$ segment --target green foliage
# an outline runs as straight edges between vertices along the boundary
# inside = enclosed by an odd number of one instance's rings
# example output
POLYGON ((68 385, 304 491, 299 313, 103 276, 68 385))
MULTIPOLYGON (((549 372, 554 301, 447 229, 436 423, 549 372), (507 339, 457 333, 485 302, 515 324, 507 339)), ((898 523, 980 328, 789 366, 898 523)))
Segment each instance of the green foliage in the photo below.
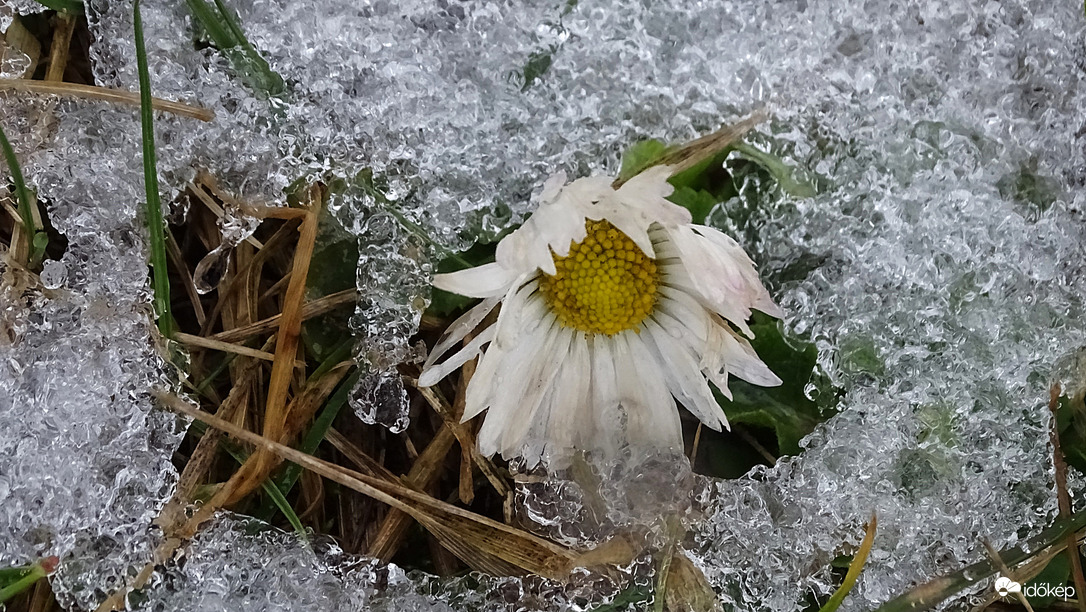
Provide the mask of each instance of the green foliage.
POLYGON ((720 153, 672 177, 668 181, 676 188, 667 199, 691 211, 692 223, 703 224, 717 205, 737 195, 737 190, 732 177, 724 168, 724 163, 731 149, 726 149, 720 153))
POLYGON ((1015 172, 1009 173, 1000 178, 996 185, 1002 198, 1016 202, 1024 208, 1027 216, 1032 219, 1036 219, 1050 208, 1060 196, 1060 185, 1054 178, 1041 175, 1038 171, 1038 162, 1036 157, 1032 157, 1018 168, 1015 172))
POLYGON ((745 142, 737 142, 732 146, 741 156, 758 164, 768 171, 773 176, 784 192, 792 196, 802 198, 813 197, 816 193, 815 188, 807 181, 799 177, 798 172, 790 167, 777 157, 762 151, 745 142))
MULTIPOLYGON (((1046 586, 1054 588, 1065 585, 1070 578, 1071 566, 1070 559, 1066 553, 1056 555, 1050 560, 1043 570, 1032 579, 1022 585, 1024 592, 1045 592, 1047 589, 1028 589, 1029 585, 1046 586)), ((1055 595, 1050 594, 1044 597, 1037 596, 1031 597, 1027 595, 1027 599, 1035 610, 1044 610, 1058 599, 1055 595)))
MULTIPOLYGON (((341 382, 334 393, 326 401, 323 407, 310 428, 303 438, 299 450, 310 455, 314 454, 342 408, 347 402, 349 397, 362 373, 356 369, 341 382)), ((302 471, 301 466, 290 462, 275 480, 275 486, 285 494, 290 492, 300 476, 302 471)))
POLYGON ((842 371, 858 374, 865 374, 878 378, 884 375, 886 368, 885 363, 872 339, 866 336, 850 335, 839 339, 840 365, 842 371))
POLYGON ((829 416, 815 402, 806 396, 805 388, 815 374, 817 351, 813 344, 799 342, 783 335, 781 322, 756 312, 750 329, 756 334, 751 343, 761 359, 784 381, 777 387, 760 387, 733 377, 728 384, 734 398, 730 401, 715 389, 714 393, 730 422, 770 428, 775 432, 779 449, 782 454, 796 454, 800 452, 799 440, 813 430, 815 426, 829 416))
POLYGON ((558 49, 558 45, 551 45, 546 50, 536 51, 530 54, 519 76, 522 83, 521 92, 527 91, 535 81, 544 75, 549 69, 553 61, 553 57, 558 49))
POLYGON ((658 162, 671 149, 659 140, 650 139, 636 143, 629 147, 624 154, 621 163, 621 168, 617 178, 622 181, 626 181, 658 162))
POLYGON ((27 267, 36 268, 41 262, 48 244, 48 238, 46 234, 38 229, 34 220, 32 210, 33 200, 27 187, 16 156, 14 151, 2 128, 0 128, 0 146, 12 176, 18 201, 19 215, 26 235, 30 237, 31 245, 27 267))
MULTIPOLYGON (((262 489, 275 506, 287 519, 303 542, 308 542, 308 534, 304 526, 282 491, 270 480, 265 480, 262 484, 262 489)), ((236 443, 223 437, 219 444, 224 449, 235 459, 239 466, 244 465, 248 458, 249 454, 240 448, 236 443)))
MULTIPOLYGON (((478 242, 465 251, 458 253, 456 258, 448 257, 440 261, 436 266, 435 273, 449 273, 494 262, 497 240, 489 243, 478 242)), ((474 302, 474 298, 464 297, 434 287, 428 312, 433 315, 441 317, 446 317, 458 311, 465 309, 474 302)))
POLYGON ((30 588, 39 580, 53 571, 58 561, 56 557, 51 557, 27 566, 21 566, 6 568, 0 568, 0 605, 30 588))
POLYGON ((142 148, 146 198, 145 216, 149 231, 150 258, 154 296, 154 307, 160 333, 167 338, 173 337, 174 325, 170 307, 170 289, 168 275, 165 236, 165 223, 162 212, 157 174, 157 168, 149 71, 144 40, 139 0, 134 3, 134 26, 141 106, 142 148))
POLYGON ((82 1, 72 0, 37 0, 39 4, 58 12, 64 12, 75 15, 80 15, 84 14, 84 7, 82 1))
POLYGON ((950 403, 943 401, 919 405, 914 414, 918 427, 917 442, 921 444, 937 440, 943 445, 948 447, 956 445, 958 436, 955 430, 957 418, 954 405, 950 403))
POLYGON ((594 608, 592 612, 617 612, 629 610, 631 606, 637 605, 641 607, 653 600, 653 595, 650 589, 646 586, 634 584, 619 592, 609 604, 604 604, 598 607, 594 608))
MULTIPOLYGON (((729 157, 736 154, 767 172, 784 193, 796 197, 811 197, 817 192, 810 183, 799 177, 799 173, 775 156, 744 142, 735 142, 717 154, 673 176, 668 181, 676 188, 669 200, 690 210, 695 223, 704 223, 712 210, 717 204, 738 195, 738 189, 733 178, 724 166, 729 157)), ((636 143, 627 149, 622 159, 619 180, 626 181, 661 161, 668 154, 675 150, 660 141, 651 139, 636 143)))
POLYGON ((267 62, 249 41, 238 23, 234 14, 221 0, 214 0, 214 7, 203 0, 186 0, 191 12, 212 43, 231 63, 238 72, 246 86, 254 91, 271 97, 280 96, 286 92, 286 84, 280 75, 273 71, 267 62))

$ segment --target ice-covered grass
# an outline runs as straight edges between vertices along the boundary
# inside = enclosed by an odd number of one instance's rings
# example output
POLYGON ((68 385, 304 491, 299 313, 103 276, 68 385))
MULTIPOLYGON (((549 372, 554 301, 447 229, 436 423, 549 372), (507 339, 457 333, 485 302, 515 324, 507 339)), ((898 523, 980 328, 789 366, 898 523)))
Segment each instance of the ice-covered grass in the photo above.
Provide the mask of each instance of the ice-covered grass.
MULTIPOLYGON (((804 440, 805 453, 732 481, 675 473, 675 464, 637 457, 603 469, 604 520, 586 520, 583 486, 572 481, 520 482, 515 509, 531 525, 568 543, 591 543, 675 513, 689 532, 681 544, 724 604, 744 609, 794 610, 833 589, 832 559, 856 544, 872 511, 880 517, 874 549, 847 609, 872 608, 917 583, 986 557, 979 538, 1005 549, 1035 534, 1055 517, 1047 401, 1048 384, 1082 375, 1067 365, 1086 340, 1083 325, 1083 17, 1079 5, 1045 2, 791 2, 458 4, 282 0, 232 3, 251 41, 288 85, 285 97, 268 99, 244 88, 226 57, 194 42, 183 3, 147 2, 144 13, 154 93, 211 107, 214 123, 162 115, 156 131, 164 197, 171 201, 203 167, 237 200, 282 205, 286 187, 299 179, 339 182, 328 203, 358 245, 356 331, 367 370, 353 401, 360 416, 401 429, 407 425, 406 394, 393 367, 419 355, 410 342, 425 303, 432 258, 504 228, 527 213, 529 197, 547 175, 561 168, 574 176, 617 171, 621 152, 646 137, 680 143, 765 104, 773 117, 751 137, 755 144, 805 171, 818 192, 812 197, 787 196, 763 173, 739 173, 738 195, 714 209, 708 220, 741 240, 769 278, 792 332, 816 343, 826 384, 811 386, 810 395, 841 392, 838 415, 804 440)), ((148 388, 173 380, 151 340, 137 116, 130 107, 2 93, 0 119, 68 249, 33 288, 0 301, 6 337, 0 345, 0 534, 0 564, 22 564, 53 553, 63 560, 53 586, 64 605, 89 609, 149 560, 157 535, 151 524, 178 478, 168 459, 181 440, 177 419, 150 407, 148 388)), ((214 602, 288 609, 317 605, 403 609, 499 609, 515 601, 530 609, 565 609, 652 589, 653 558, 627 566, 629 591, 587 573, 569 584, 472 577, 443 581, 341 557, 335 547, 307 549, 287 534, 246 532, 245 520, 223 515, 196 537, 185 562, 165 565, 137 609, 192 609, 214 602)), ((137 83, 129 3, 88 1, 96 83, 133 90, 137 83)), ((221 226, 228 244, 237 244, 256 224, 229 206, 221 226)), ((0 23, 36 7, 4 0, 0 23)))

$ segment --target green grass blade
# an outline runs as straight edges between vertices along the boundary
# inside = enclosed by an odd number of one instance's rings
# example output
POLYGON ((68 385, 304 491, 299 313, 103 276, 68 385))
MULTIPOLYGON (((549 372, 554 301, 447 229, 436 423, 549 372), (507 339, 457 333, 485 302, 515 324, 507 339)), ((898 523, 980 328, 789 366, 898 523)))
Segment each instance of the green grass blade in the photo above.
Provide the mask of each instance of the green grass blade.
POLYGON ((134 30, 140 89, 143 161, 146 197, 146 217, 149 230, 150 258, 154 296, 154 307, 159 329, 163 336, 171 338, 174 332, 170 304, 170 291, 167 267, 167 259, 163 216, 158 183, 150 80, 140 10, 140 0, 134 2, 134 30))
POLYGON ((288 520, 300 538, 304 541, 308 541, 308 533, 281 490, 268 480, 263 483, 263 489, 279 510, 288 520))
POLYGON ((271 97, 282 95, 286 90, 285 82, 279 74, 272 70, 268 63, 248 40, 233 13, 221 0, 215 0, 214 7, 203 0, 186 0, 188 6, 196 19, 205 30, 215 47, 227 57, 246 85, 255 91, 261 92, 271 97))
POLYGON ((63 12, 75 15, 80 15, 84 14, 84 7, 82 2, 77 0, 37 0, 39 4, 56 11, 63 12))
MULTIPOLYGON (((934 579, 925 584, 916 587, 880 606, 875 612, 919 612, 933 608, 946 599, 955 594, 995 575, 999 569, 993 560, 983 560, 952 574, 934 579)), ((1086 528, 1086 510, 1075 514, 1068 518, 1058 520, 1050 527, 1037 536, 1029 540, 1025 545, 1000 552, 999 556, 1006 565, 1012 568, 1041 553, 1049 547, 1063 541, 1068 535, 1086 528)))
POLYGON ((187 0, 187 4, 193 15, 203 28, 216 48, 221 50, 236 47, 239 43, 230 30, 223 24, 214 10, 203 0, 187 0))
POLYGON ((36 267, 41 261, 44 254, 46 239, 39 238, 37 228, 33 218, 31 197, 14 150, 1 126, 0 128, 0 144, 15 186, 20 218, 24 227, 24 231, 31 244, 28 267, 36 267))
POLYGON ((0 605, 23 592, 35 584, 39 580, 48 575, 48 572, 40 561, 21 571, 26 571, 25 575, 0 589, 0 605))
MULTIPOLYGON (((304 542, 308 542, 308 533, 281 490, 272 481, 267 480, 263 481, 263 489, 276 506, 288 520, 298 535, 304 542)), ((235 460, 239 465, 243 465, 249 456, 225 440, 219 443, 235 460)))
POLYGON ((850 564, 843 582, 826 603, 820 608, 819 612, 835 612, 856 583, 865 564, 873 544, 877 523, 877 518, 873 515, 867 527, 865 535, 857 552, 850 564))

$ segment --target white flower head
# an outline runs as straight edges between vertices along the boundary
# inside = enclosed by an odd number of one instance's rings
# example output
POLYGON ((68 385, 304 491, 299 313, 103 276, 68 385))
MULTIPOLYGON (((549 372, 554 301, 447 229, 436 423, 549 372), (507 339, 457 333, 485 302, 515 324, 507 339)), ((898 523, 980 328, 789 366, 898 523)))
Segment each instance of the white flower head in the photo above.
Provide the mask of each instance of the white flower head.
POLYGON ((465 422, 488 409, 478 439, 480 453, 524 457, 531 466, 543 458, 554 464, 563 462, 576 449, 613 449, 623 442, 682 450, 682 436, 675 398, 714 431, 729 425, 707 382, 729 397, 728 378, 731 374, 757 385, 776 386, 781 381, 758 357, 745 336, 754 337, 746 322, 755 309, 774 316, 782 316, 757 276, 753 262, 733 239, 710 227, 692 224, 689 211, 665 199, 672 191, 668 166, 655 166, 613 190, 610 177, 589 177, 566 184, 561 174, 545 182, 537 210, 524 225, 499 242, 494 263, 434 277, 434 287, 483 301, 452 323, 431 352, 418 383, 430 387, 474 357, 482 355, 466 391, 465 422), (501 304, 498 318, 452 356, 442 359, 501 304))

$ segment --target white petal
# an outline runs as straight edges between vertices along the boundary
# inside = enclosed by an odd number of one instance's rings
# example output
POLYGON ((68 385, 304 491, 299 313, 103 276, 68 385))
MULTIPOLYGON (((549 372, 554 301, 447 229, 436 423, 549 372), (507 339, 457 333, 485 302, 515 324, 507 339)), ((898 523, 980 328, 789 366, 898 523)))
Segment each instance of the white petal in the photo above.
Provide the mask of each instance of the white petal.
POLYGON ((569 348, 573 333, 567 328, 557 326, 552 328, 531 370, 524 375, 528 383, 523 393, 509 396, 508 401, 513 405, 509 411, 511 418, 507 424, 501 439, 501 448, 503 456, 511 458, 523 440, 526 433, 533 423, 537 412, 559 371, 561 365, 569 355, 569 348))
POLYGON ((725 355, 724 359, 727 364, 728 371, 753 384, 770 387, 782 384, 782 380, 761 360, 747 339, 736 334, 729 329, 724 328, 725 346, 725 355))
POLYGON ((538 407, 543 392, 557 371, 564 357, 570 335, 567 331, 563 338, 562 329, 552 315, 547 324, 541 325, 523 337, 522 344, 511 350, 505 351, 506 360, 498 366, 491 385, 491 395, 481 403, 489 406, 479 438, 481 446, 484 432, 495 437, 488 440, 488 449, 494 449, 507 456, 526 430, 532 423, 533 414, 538 407), (557 354, 555 347, 564 338, 566 342, 561 354, 557 354))
MULTIPOLYGON (((498 451, 504 452, 503 441, 509 428, 515 426, 517 419, 526 419, 528 415, 520 414, 521 401, 532 384, 538 385, 539 381, 532 378, 540 375, 540 363, 548 361, 548 346, 553 344, 554 332, 557 323, 552 318, 550 324, 540 326, 523 337, 521 345, 512 350, 503 350, 498 353, 500 361, 491 362, 485 358, 475 376, 483 374, 484 367, 490 372, 492 367, 493 375, 487 380, 489 393, 483 400, 473 396, 474 376, 467 392, 464 418, 469 418, 485 408, 489 408, 479 432, 478 440, 480 453, 489 456, 498 451)), ((497 343, 493 343, 486 357, 490 357, 497 343)))
POLYGON ((534 279, 519 286, 513 285, 502 301, 502 307, 495 324, 499 333, 495 342, 504 347, 511 346, 526 329, 522 323, 525 319, 534 319, 534 309, 526 310, 532 300, 530 299, 538 288, 538 281, 534 279))
MULTIPOLYGON (((632 393, 628 386, 619 384, 617 370, 630 371, 630 367, 620 366, 614 339, 604 335, 595 335, 588 339, 591 374, 590 397, 590 410, 586 411, 594 429, 600 432, 612 432, 616 430, 616 425, 622 417, 620 410, 622 399, 621 388, 627 393, 632 393)), ((616 450, 616 437, 605 434, 592 441, 594 447, 609 452, 616 450)))
POLYGON ((460 422, 465 422, 475 417, 488 407, 495 388, 501 384, 497 374, 500 367, 516 357, 509 355, 499 347, 492 343, 488 349, 482 356, 465 393, 465 408, 460 422))
POLYGON ((615 337, 615 365, 618 385, 623 396, 622 405, 625 410, 627 436, 632 443, 653 445, 663 448, 675 448, 681 451, 683 447, 681 424, 672 394, 668 390, 661 372, 664 368, 652 354, 638 334, 624 333, 615 337))
POLYGON ((774 302, 760 280, 753 262, 748 255, 734 239, 714 228, 706 226, 691 226, 695 232, 719 248, 722 253, 727 253, 736 265, 746 282, 748 291, 751 298, 750 306, 777 318, 782 318, 785 314, 774 302))
POLYGON ((670 202, 665 198, 675 190, 667 181, 673 168, 666 166, 655 166, 644 171, 623 184, 616 194, 623 204, 640 212, 647 222, 646 226, 654 222, 665 226, 687 224, 691 223, 691 215, 688 209, 670 202))
POLYGON ((458 343, 480 324, 499 302, 498 297, 492 297, 484 300, 463 314, 448 327, 430 353, 423 368, 424 371, 430 367, 450 348, 458 343))
POLYGON ((727 421, 722 410, 713 397, 701 373, 701 369, 689 350, 653 321, 649 318, 644 325, 647 332, 646 346, 652 351, 660 366, 669 390, 680 402, 706 425, 719 432, 721 425, 726 425, 727 421))
POLYGON ((461 350, 441 364, 424 369, 418 380, 419 387, 430 387, 452 372, 460 368, 463 364, 477 356, 482 351, 482 346, 492 340, 496 332, 495 326, 490 326, 479 334, 461 350))
POLYGON ((567 176, 565 172, 561 170, 546 179, 543 185, 541 192, 538 197, 538 201, 542 204, 547 204, 551 202, 556 198, 567 181, 567 176))
POLYGON ((670 275, 665 282, 699 296, 711 308, 742 329, 745 334, 752 335, 745 321, 751 317, 750 306, 754 299, 749 293, 746 280, 738 268, 738 264, 725 253, 708 245, 706 241, 691 230, 689 226, 681 226, 670 231, 671 242, 679 251, 689 279, 694 287, 685 287, 685 279, 678 275, 670 275))
MULTIPOLYGON (((673 325, 687 329, 703 346, 708 340, 708 327, 712 323, 711 314, 693 296, 674 288, 661 285, 659 288, 660 296, 654 309, 653 317, 660 313, 669 317, 674 321, 673 325)), ((704 351, 704 346, 697 351, 700 356, 704 351)))
POLYGON ((433 282, 433 286, 446 291, 469 297, 484 298, 504 295, 519 274, 513 270, 504 267, 495 262, 455 272, 435 275, 433 282))
POLYGON ((595 374, 592 370, 587 341, 583 332, 575 332, 571 341, 568 358, 562 365, 562 370, 555 382, 550 394, 549 410, 539 416, 549 418, 549 426, 547 430, 547 455, 553 457, 561 457, 577 446, 590 439, 592 426, 590 399, 590 382, 595 374))
POLYGON ((617 229, 630 238, 640 249, 645 255, 651 258, 656 258, 656 253, 654 249, 653 244, 648 232, 649 226, 644 220, 631 215, 617 214, 607 216, 607 220, 617 229))

